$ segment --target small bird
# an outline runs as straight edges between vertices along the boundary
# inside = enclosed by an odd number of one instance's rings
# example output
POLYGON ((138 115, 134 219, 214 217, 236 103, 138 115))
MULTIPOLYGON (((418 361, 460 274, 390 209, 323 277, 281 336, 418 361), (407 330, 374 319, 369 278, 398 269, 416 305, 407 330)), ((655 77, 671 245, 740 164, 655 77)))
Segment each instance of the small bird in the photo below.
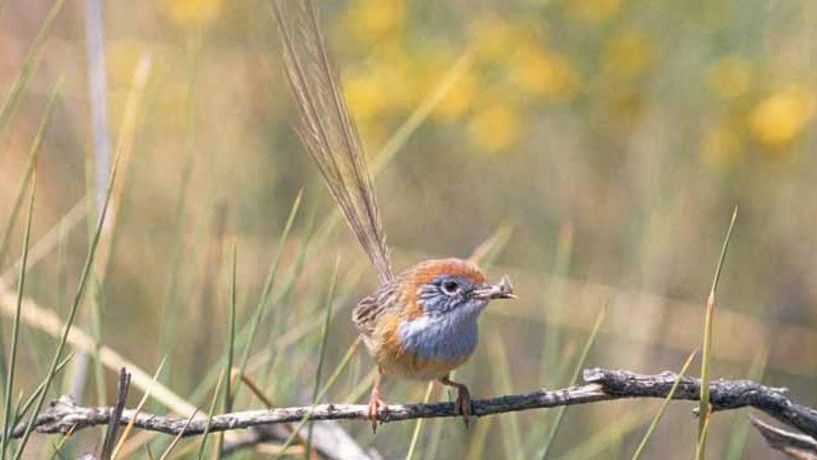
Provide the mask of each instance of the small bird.
POLYGON ((449 378, 450 372, 465 363, 475 350, 478 340, 478 317, 491 300, 516 298, 507 275, 495 284, 488 283, 484 272, 474 262, 454 258, 425 260, 396 275, 393 271, 371 179, 356 128, 349 114, 343 93, 329 58, 316 7, 311 0, 278 0, 273 3, 282 41, 286 73, 300 113, 299 135, 350 227, 371 261, 381 285, 375 293, 362 299, 353 311, 352 320, 378 367, 367 411, 374 431, 386 406, 381 397, 381 376, 419 380, 434 380, 457 389, 456 411, 463 416, 467 427, 472 408, 468 387, 449 378))

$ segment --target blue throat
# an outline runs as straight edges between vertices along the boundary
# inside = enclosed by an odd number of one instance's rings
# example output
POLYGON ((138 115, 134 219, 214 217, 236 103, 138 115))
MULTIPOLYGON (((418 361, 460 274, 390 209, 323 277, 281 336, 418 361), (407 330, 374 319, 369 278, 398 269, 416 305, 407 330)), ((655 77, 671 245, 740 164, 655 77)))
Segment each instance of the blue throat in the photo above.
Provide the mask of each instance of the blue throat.
POLYGON ((417 353, 421 358, 448 361, 455 361, 469 356, 476 347, 478 339, 478 327, 477 322, 479 311, 467 308, 456 309, 441 315, 424 315, 416 319, 402 323, 399 327, 398 331, 401 343, 407 351, 417 353))

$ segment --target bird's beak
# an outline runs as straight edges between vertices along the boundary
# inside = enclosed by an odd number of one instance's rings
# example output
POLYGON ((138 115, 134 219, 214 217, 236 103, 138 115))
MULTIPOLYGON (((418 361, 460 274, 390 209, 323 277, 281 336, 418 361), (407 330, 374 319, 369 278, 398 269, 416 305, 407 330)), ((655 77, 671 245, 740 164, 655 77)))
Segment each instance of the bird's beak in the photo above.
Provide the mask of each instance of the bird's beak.
POLYGON ((482 300, 505 299, 516 299, 517 297, 513 292, 513 286, 507 276, 503 276, 498 284, 488 284, 481 286, 473 291, 473 298, 482 300))

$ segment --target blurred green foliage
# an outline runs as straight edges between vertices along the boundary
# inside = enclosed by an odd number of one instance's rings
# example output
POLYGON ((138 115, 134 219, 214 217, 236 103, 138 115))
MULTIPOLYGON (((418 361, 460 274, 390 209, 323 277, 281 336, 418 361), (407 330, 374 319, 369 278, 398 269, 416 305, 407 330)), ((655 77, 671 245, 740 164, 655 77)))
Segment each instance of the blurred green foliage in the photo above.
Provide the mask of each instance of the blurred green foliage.
MULTIPOLYGON (((611 304, 588 364, 650 372, 677 368, 702 337, 704 303, 732 207, 739 204, 741 213, 723 273, 715 321, 713 377, 744 377, 758 357, 769 355, 764 382, 790 388, 793 398, 817 405, 817 216, 814 120, 817 103, 817 4, 811 1, 729 0, 562 0, 466 1, 353 0, 319 3, 343 86, 369 154, 373 157, 464 54, 471 65, 375 182, 398 269, 429 256, 465 256, 506 223, 514 231, 491 271, 493 278, 507 272, 514 279, 520 299, 489 310, 482 320, 483 342, 473 360, 457 372, 476 396, 567 385, 573 365, 601 306, 611 304)), ((237 311, 239 328, 250 321, 294 198, 304 188, 304 203, 286 247, 268 315, 263 319, 248 370, 278 406, 308 403, 318 355, 325 293, 337 253, 343 262, 326 350, 326 369, 331 370, 355 338, 348 317, 351 306, 376 285, 365 258, 346 228, 323 225, 333 205, 293 131, 295 111, 286 88, 275 29, 264 3, 217 0, 158 0, 105 3, 110 115, 115 139, 137 62, 147 52, 154 61, 128 166, 103 293, 103 342, 150 371, 167 352, 171 357, 162 382, 188 396, 218 364, 228 336, 229 247, 234 237, 238 247, 237 311)), ((69 1, 50 34, 27 91, 0 139, 0 221, 5 227, 50 88, 61 76, 66 80, 41 155, 33 236, 39 239, 85 194, 91 155, 82 3, 69 1)), ((491 416, 466 433, 457 420, 433 421, 420 434, 417 458, 538 452, 556 411, 491 416), (507 445, 520 435, 522 446, 507 445)), ((661 401, 570 408, 550 452, 560 458, 629 457, 661 401)), ((87 250, 87 226, 79 225, 31 272, 26 295, 63 314, 87 250)), ((0 1, 0 88, 9 88, 50 3, 43 1, 0 1)), ((697 433, 689 404, 672 404, 646 450, 646 458, 691 458, 697 433)), ((405 455, 414 424, 388 424, 372 438, 367 423, 343 423, 364 445, 372 443, 388 458, 405 455)), ((23 382, 32 385, 41 378, 56 342, 36 330, 23 330, 23 382)), ((717 413, 713 419, 707 448, 717 459, 745 428, 744 413, 717 413)), ((326 398, 334 402, 357 394, 372 362, 360 352, 326 398)), ((388 381, 387 401, 422 400, 424 384, 388 381)), ((743 458, 768 458, 759 436, 749 433, 743 458)), ((89 431, 75 441, 79 449, 95 445, 97 433, 89 431)), ((243 389, 236 409, 262 406, 243 389)), ((20 254, 22 228, 14 228, 11 254, 20 254)), ((11 321, 2 317, 6 337, 11 321)))

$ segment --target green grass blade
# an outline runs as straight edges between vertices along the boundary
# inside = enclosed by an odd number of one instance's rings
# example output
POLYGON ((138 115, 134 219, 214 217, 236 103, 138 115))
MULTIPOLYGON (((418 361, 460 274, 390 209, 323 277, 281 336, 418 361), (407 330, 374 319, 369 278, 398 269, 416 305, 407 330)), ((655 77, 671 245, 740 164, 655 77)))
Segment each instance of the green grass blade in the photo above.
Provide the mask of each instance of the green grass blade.
POLYGON ((711 407, 708 407, 707 411, 704 415, 699 417, 703 420, 703 427, 696 446, 695 455, 695 460, 703 460, 705 457, 705 451, 706 443, 708 435, 708 431, 710 424, 712 416, 712 411, 711 407))
MULTIPOLYGON (((590 335, 574 368, 570 383, 572 385, 576 383, 594 344, 598 333, 606 315, 607 306, 606 303, 599 313, 590 335)), ((563 406, 558 409, 557 415, 545 441, 545 444, 537 455, 537 458, 546 459, 560 426, 568 406, 563 406)))
MULTIPOLYGON (((329 333, 329 328, 332 315, 332 305, 335 300, 335 294, 340 262, 339 255, 336 259, 333 273, 327 293, 325 303, 325 317, 322 332, 322 336, 319 349, 318 362, 315 375, 315 382, 313 387, 312 400, 313 405, 318 403, 322 370, 325 359, 325 350, 329 333)), ((308 460, 310 455, 313 429, 313 423, 309 423, 305 453, 305 458, 308 460)))
MULTIPOLYGON (((24 418, 27 413, 38 398, 41 393, 45 388, 46 382, 43 380, 25 402, 22 406, 18 413, 18 419, 24 418)), ((69 353, 58 365, 56 369, 56 373, 60 373, 69 362, 70 362, 74 355, 73 353, 69 353)), ((13 425, 16 426, 17 422, 13 425)))
POLYGON ((81 274, 69 314, 47 377, 45 389, 38 399, 32 417, 27 425, 19 447, 14 458, 20 458, 31 432, 36 415, 41 409, 55 374, 58 363, 66 345, 67 339, 83 297, 92 267, 95 260, 97 249, 110 202, 111 195, 116 178, 119 164, 119 153, 116 154, 106 192, 105 202, 99 217, 84 265, 81 274))
MULTIPOLYGON (((51 91, 43 116, 33 141, 30 149, 24 174, 16 192, 11 214, 0 242, 0 267, 5 257, 6 252, 9 246, 10 236, 14 227, 25 195, 25 191, 28 187, 39 157, 40 148, 46 129, 50 123, 52 116, 54 103, 60 91, 62 84, 62 79, 60 79, 51 91)), ((8 373, 8 367, 5 358, 5 351, 3 347, 2 329, 0 329, 0 382, 6 382, 8 373)))
MULTIPOLYGON (((409 448, 405 458, 408 460, 412 460, 415 456, 418 443, 424 420, 426 420, 422 418, 416 420, 409 448)), ((428 381, 427 388, 423 399, 423 403, 426 404, 429 402, 434 385, 434 381, 428 381)))
MULTIPOLYGON (((226 360, 226 352, 219 359, 216 366, 210 370, 208 374, 204 377, 199 385, 192 392, 189 400, 197 405, 203 398, 207 389, 218 377, 226 360)), ((300 272, 303 267, 299 267, 297 272, 291 272, 289 277, 282 285, 280 291, 273 295, 270 304, 276 304, 280 302, 294 286, 300 272)), ((237 335, 236 343, 237 347, 246 346, 252 325, 247 323, 237 335)), ((261 322, 266 318, 262 315, 261 322)), ((265 370, 264 375, 270 372, 265 370)))
MULTIPOLYGON (((488 348, 491 366, 493 370, 492 373, 493 386, 498 394, 509 394, 513 393, 513 388, 511 378, 508 355, 502 336, 498 332, 491 334, 490 346, 488 348)), ((499 420, 502 435, 500 437, 504 451, 504 458, 513 458, 517 455, 522 444, 522 440, 518 417, 518 412, 504 414, 499 420)))
MULTIPOLYGON (((560 226, 555 252, 550 270, 553 274, 547 282, 547 286, 543 291, 542 301, 547 315, 547 320, 544 324, 542 352, 538 383, 544 387, 553 386, 568 379, 574 358, 580 351, 575 340, 566 341, 563 329, 559 324, 564 324, 566 316, 570 314, 567 308, 570 304, 566 299, 566 285, 573 259, 574 247, 574 228, 572 224, 566 223, 560 226)), ((526 439, 525 451, 530 451, 540 445, 540 433, 544 432, 547 419, 543 416, 541 422, 532 425, 527 432, 526 439)))
POLYGON ((632 460, 637 460, 642 454, 648 442, 651 438, 660 420, 673 397, 682 378, 683 378, 697 353, 695 349, 688 357, 684 363, 666 398, 665 398, 638 446, 635 451, 632 457, 632 460))
POLYGON ((243 376, 249 359, 250 354, 259 326, 269 309, 272 290, 278 271, 282 254, 302 201, 303 189, 298 193, 292 205, 284 228, 279 240, 277 249, 269 268, 267 274, 260 298, 250 324, 249 333, 239 367, 239 377, 243 376))
MULTIPOLYGON (((294 287, 297 280, 303 268, 303 262, 306 256, 305 252, 309 246, 313 233, 311 230, 314 222, 314 212, 307 226, 307 229, 304 241, 295 257, 296 259, 294 267, 292 268, 278 290, 274 294, 269 294, 271 298, 267 303, 269 305, 277 304, 283 301, 294 287)), ((222 368, 221 367, 226 360, 226 356, 222 355, 219 359, 217 366, 210 370, 208 374, 203 378, 201 383, 194 389, 189 399, 195 404, 199 404, 204 397, 208 388, 215 382, 222 368)), ((237 335, 236 345, 241 346, 245 346, 249 339, 249 335, 252 328, 252 324, 246 324, 237 335)), ((265 376, 270 374, 271 359, 262 374, 265 376)), ((258 323, 263 322, 269 312, 268 306, 258 323)), ((278 248, 283 251, 283 245, 278 248)), ((294 219, 292 211, 290 216, 294 219)), ((278 334, 272 334, 274 338, 278 334)))
POLYGON ((232 411, 232 370, 233 366, 234 352, 236 313, 237 250, 237 243, 233 242, 232 259, 230 286, 229 317, 229 335, 227 345, 227 359, 225 367, 225 372, 228 377, 225 382, 224 403, 224 410, 226 414, 232 411))
POLYGON ((362 340, 359 335, 351 344, 331 375, 327 380, 317 398, 319 400, 323 398, 331 387, 333 386, 354 355, 360 345, 362 340))
MULTIPOLYGON (((313 397, 312 402, 313 406, 323 396, 324 392, 318 392, 320 380, 320 373, 322 366, 325 345, 328 334, 328 327, 331 316, 331 305, 334 300, 335 291, 339 267, 339 258, 337 258, 332 279, 328 288, 326 298, 326 313, 322 337, 322 341, 319 352, 319 356, 318 367, 316 371, 316 382, 313 391, 313 397)), ((279 457, 280 459, 298 436, 302 428, 304 427, 312 413, 311 407, 281 447, 279 457)), ((307 444, 306 455, 309 454, 311 440, 308 437, 307 444)), ((308 435, 311 436, 311 429, 308 435)))
POLYGON ((10 440, 10 435, 16 420, 12 406, 12 396, 17 360, 18 344, 23 295, 25 288, 26 272, 34 206, 36 194, 37 178, 36 165, 31 175, 32 177, 28 205, 27 218, 25 227, 22 254, 22 261, 18 279, 16 309, 13 321, 8 373, 5 384, 4 407, 4 428, 3 437, 0 443, 0 458, 5 459, 10 440))
POLYGON ((568 314, 565 307, 565 281, 569 274, 573 256, 574 234, 574 229, 572 225, 561 225, 553 263, 553 272, 556 277, 552 278, 544 294, 544 301, 548 307, 548 321, 544 335, 543 357, 541 367, 540 381, 542 385, 546 385, 562 381, 564 376, 559 372, 553 375, 552 369, 557 368, 561 363, 560 343, 562 336, 562 330, 559 326, 561 318, 568 314))
POLYGON ((44 113, 30 149, 24 174, 18 187, 11 213, 0 243, 0 266, 3 262, 8 248, 11 234, 19 214, 25 193, 38 160, 40 150, 46 130, 49 125, 52 118, 54 105, 60 92, 62 85, 62 79, 60 79, 52 90, 45 108, 44 113))
MULTIPOLYGON (((67 313, 68 304, 69 292, 69 281, 67 259, 67 240, 66 236, 67 232, 63 233, 60 227, 60 237, 58 238, 57 253, 57 299, 55 311, 56 315, 62 315, 67 313)), ((69 379, 64 377, 57 384, 57 391, 61 394, 67 394, 69 379)))
POLYGON ((724 240, 709 295, 707 300, 704 329, 702 353, 701 376, 701 386, 699 408, 699 427, 698 442, 701 458, 703 458, 706 442, 706 431, 709 421, 704 418, 709 412, 709 401, 710 395, 709 389, 713 334, 714 311, 716 303, 716 293, 720 277, 738 212, 737 205, 734 209, 728 229, 724 240))
POLYGON ((172 367, 173 349, 180 313, 179 290, 183 250, 185 243, 185 213, 189 205, 190 184, 195 160, 197 156, 196 145, 199 130, 197 114, 199 87, 197 83, 201 70, 200 66, 203 47, 203 38, 200 28, 192 28, 187 35, 186 58, 190 62, 187 67, 188 76, 186 90, 185 116, 186 128, 183 156, 183 166, 181 171, 178 196, 173 215, 173 242, 171 247, 165 286, 162 296, 162 314, 165 319, 161 332, 159 356, 164 356, 168 361, 168 368, 172 367))
MULTIPOLYGON (((233 378, 233 364, 235 344, 236 304, 237 257, 237 242, 233 241, 230 278, 229 312, 228 325, 228 337, 226 354, 227 358, 224 370, 226 377, 224 384, 223 409, 224 414, 232 412, 233 394, 232 384, 233 378)), ((223 448, 224 432, 220 432, 217 441, 217 456, 220 457, 223 448)))
MULTIPOLYGON (((233 398, 232 382, 233 378, 232 374, 235 345, 236 303, 237 257, 237 244, 235 241, 233 245, 231 267, 230 290, 229 315, 229 335, 227 343, 227 359, 225 367, 225 375, 227 376, 224 387, 224 399, 223 403, 224 413, 228 413, 232 412, 233 398)), ((220 457, 223 445, 224 433, 220 432, 218 438, 218 447, 217 452, 220 457)))
MULTIPOLYGON (((213 394, 208 413, 207 423, 205 427, 205 431, 202 435, 197 456, 199 460, 203 458, 204 451, 206 447, 207 440, 210 432, 210 427, 215 410, 221 391, 221 386, 225 378, 225 377, 224 372, 222 371, 216 384, 213 394)), ((226 378, 229 379, 229 374, 226 378)))
MULTIPOLYGON (((292 302, 292 296, 294 292, 295 283, 303 272, 308 256, 309 249, 312 245, 313 239, 315 235, 314 231, 319 207, 317 202, 310 212, 304 232, 305 234, 303 241, 296 255, 288 278, 283 285, 279 295, 274 298, 274 302, 278 303, 289 304, 292 302)), ((269 382, 272 375, 277 375, 275 371, 280 362, 277 354, 268 362, 263 374, 264 382, 269 382)), ((271 338, 279 337, 288 325, 287 318, 279 314, 274 323, 273 333, 271 338)))
POLYGON ((0 106, 0 134, 1 136, 19 102, 35 68, 47 35, 51 28, 55 19, 61 10, 66 0, 55 0, 51 6, 24 59, 21 70, 7 94, 2 106, 0 106))
MULTIPOLYGON (((320 392, 318 394, 316 400, 321 400, 334 385, 341 374, 351 360, 360 345, 362 339, 358 336, 349 347, 331 375, 327 380, 320 392)), ((306 420, 302 418, 300 426, 296 427, 295 431, 299 431, 302 427, 306 420)), ((367 386, 371 386, 371 378, 368 378, 369 381, 367 386)), ((373 372, 369 375, 373 377, 374 373, 373 372)), ((285 448, 280 451, 285 453, 285 448)), ((356 400, 359 398, 356 397, 351 400, 356 400)), ((311 412, 306 414, 308 417, 311 412)))

